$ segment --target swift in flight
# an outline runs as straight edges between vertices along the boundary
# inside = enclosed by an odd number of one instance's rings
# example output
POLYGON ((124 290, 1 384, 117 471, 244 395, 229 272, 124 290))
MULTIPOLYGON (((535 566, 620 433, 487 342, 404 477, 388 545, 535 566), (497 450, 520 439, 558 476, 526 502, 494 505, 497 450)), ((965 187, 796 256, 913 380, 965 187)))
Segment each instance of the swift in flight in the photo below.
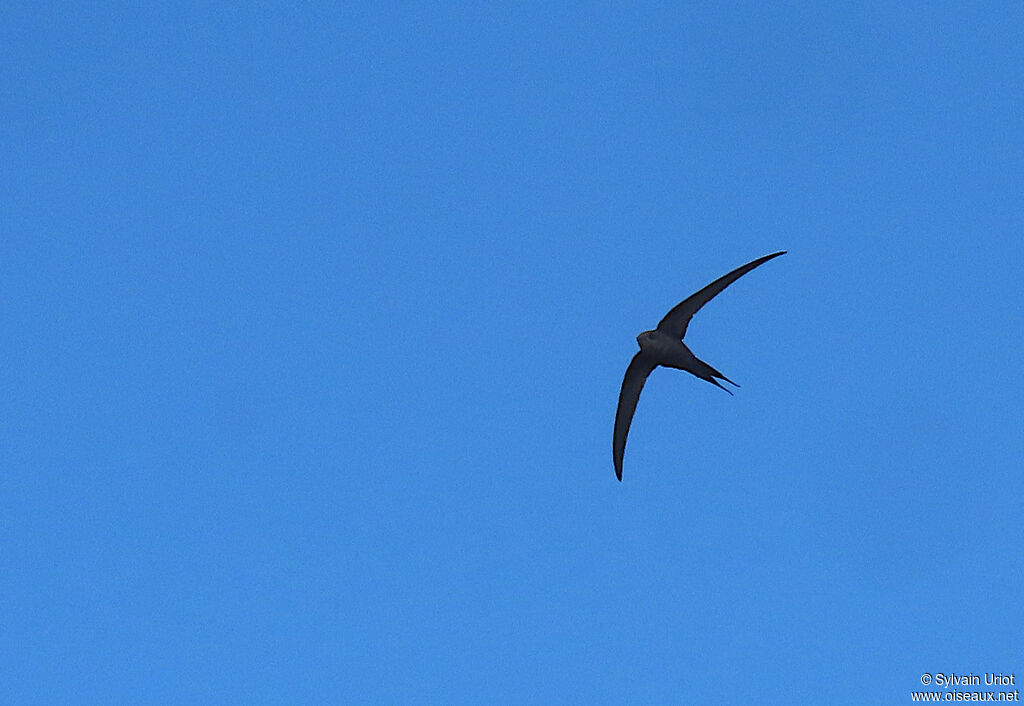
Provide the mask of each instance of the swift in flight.
POLYGON ((723 380, 735 386, 740 387, 708 364, 698 359, 682 341, 690 321, 696 312, 715 296, 740 277, 762 264, 787 252, 782 251, 759 258, 728 273, 687 298, 667 313, 654 330, 643 332, 636 337, 641 349, 633 358, 626 371, 619 397, 613 436, 613 461, 618 480, 622 481, 622 465, 626 439, 641 391, 649 374, 659 365, 686 371, 732 394, 730 390, 721 385, 717 380, 723 380))

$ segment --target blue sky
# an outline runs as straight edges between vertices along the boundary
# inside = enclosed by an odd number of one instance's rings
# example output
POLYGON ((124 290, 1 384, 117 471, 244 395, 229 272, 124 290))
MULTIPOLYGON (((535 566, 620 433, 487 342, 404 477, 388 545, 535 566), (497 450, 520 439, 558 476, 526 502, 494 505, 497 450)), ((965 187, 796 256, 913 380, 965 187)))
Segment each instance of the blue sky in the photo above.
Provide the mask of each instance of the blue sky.
POLYGON ((425 3, 93 4, 9 3, 0 22, 0 188, 0 636, 0 696, 5 703, 904 703, 924 672, 1024 673, 1024 433, 1024 240, 1024 7, 1021 3, 425 3), (612 469, 611 434, 618 390, 638 334, 696 289, 756 256, 790 251, 741 279, 696 316, 686 339, 696 354, 742 385, 733 398, 681 371, 655 370, 639 403, 619 484, 612 469))

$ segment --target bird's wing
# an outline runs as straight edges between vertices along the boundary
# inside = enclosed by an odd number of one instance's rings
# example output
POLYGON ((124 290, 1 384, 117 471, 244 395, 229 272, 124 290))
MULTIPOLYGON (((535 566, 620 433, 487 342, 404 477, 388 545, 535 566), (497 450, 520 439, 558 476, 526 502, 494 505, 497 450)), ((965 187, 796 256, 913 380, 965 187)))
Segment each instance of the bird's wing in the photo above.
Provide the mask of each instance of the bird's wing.
POLYGON ((613 457, 616 474, 620 482, 622 478, 622 464, 625 445, 632 418, 642 389, 648 376, 657 365, 653 358, 641 351, 634 356, 626 371, 620 392, 614 428, 613 443, 613 457))
POLYGON ((674 337, 683 338, 689 323, 694 314, 709 301, 737 279, 767 261, 786 253, 782 251, 762 257, 740 267, 721 277, 684 300, 676 306, 659 322, 657 329, 674 337))

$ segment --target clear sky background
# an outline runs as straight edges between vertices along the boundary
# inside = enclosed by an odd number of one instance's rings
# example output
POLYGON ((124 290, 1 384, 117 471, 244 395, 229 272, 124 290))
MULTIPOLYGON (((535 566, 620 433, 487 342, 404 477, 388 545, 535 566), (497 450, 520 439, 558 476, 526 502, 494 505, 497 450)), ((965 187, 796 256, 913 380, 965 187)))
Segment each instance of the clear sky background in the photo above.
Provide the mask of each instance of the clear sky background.
POLYGON ((923 672, 1013 672, 1024 681, 1024 239, 1024 3, 995 1, 898 3, 164 3, 6 3, 0 21, 0 643, 0 699, 5 703, 907 703, 923 672), (696 315, 686 339, 694 352, 743 386, 733 398, 682 371, 655 370, 639 403, 619 484, 611 466, 612 427, 620 381, 641 333, 692 292, 744 262, 781 249, 790 251, 741 279, 696 315))

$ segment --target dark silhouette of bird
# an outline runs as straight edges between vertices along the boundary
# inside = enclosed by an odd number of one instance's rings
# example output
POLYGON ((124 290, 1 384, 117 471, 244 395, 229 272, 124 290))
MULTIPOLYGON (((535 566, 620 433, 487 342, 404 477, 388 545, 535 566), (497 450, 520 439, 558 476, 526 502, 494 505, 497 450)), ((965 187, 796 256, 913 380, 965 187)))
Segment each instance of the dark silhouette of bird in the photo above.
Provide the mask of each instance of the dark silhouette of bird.
POLYGON ((717 380, 723 380, 735 386, 740 387, 707 363, 698 359, 682 341, 691 318, 709 301, 737 279, 765 262, 786 253, 782 251, 759 258, 728 273, 687 298, 668 312, 654 330, 643 332, 636 337, 641 349, 633 358, 626 371, 620 392, 614 428, 613 443, 613 461, 618 480, 622 481, 622 464, 627 435, 641 391, 649 374, 659 365, 686 371, 732 394, 729 389, 720 384, 717 380))

